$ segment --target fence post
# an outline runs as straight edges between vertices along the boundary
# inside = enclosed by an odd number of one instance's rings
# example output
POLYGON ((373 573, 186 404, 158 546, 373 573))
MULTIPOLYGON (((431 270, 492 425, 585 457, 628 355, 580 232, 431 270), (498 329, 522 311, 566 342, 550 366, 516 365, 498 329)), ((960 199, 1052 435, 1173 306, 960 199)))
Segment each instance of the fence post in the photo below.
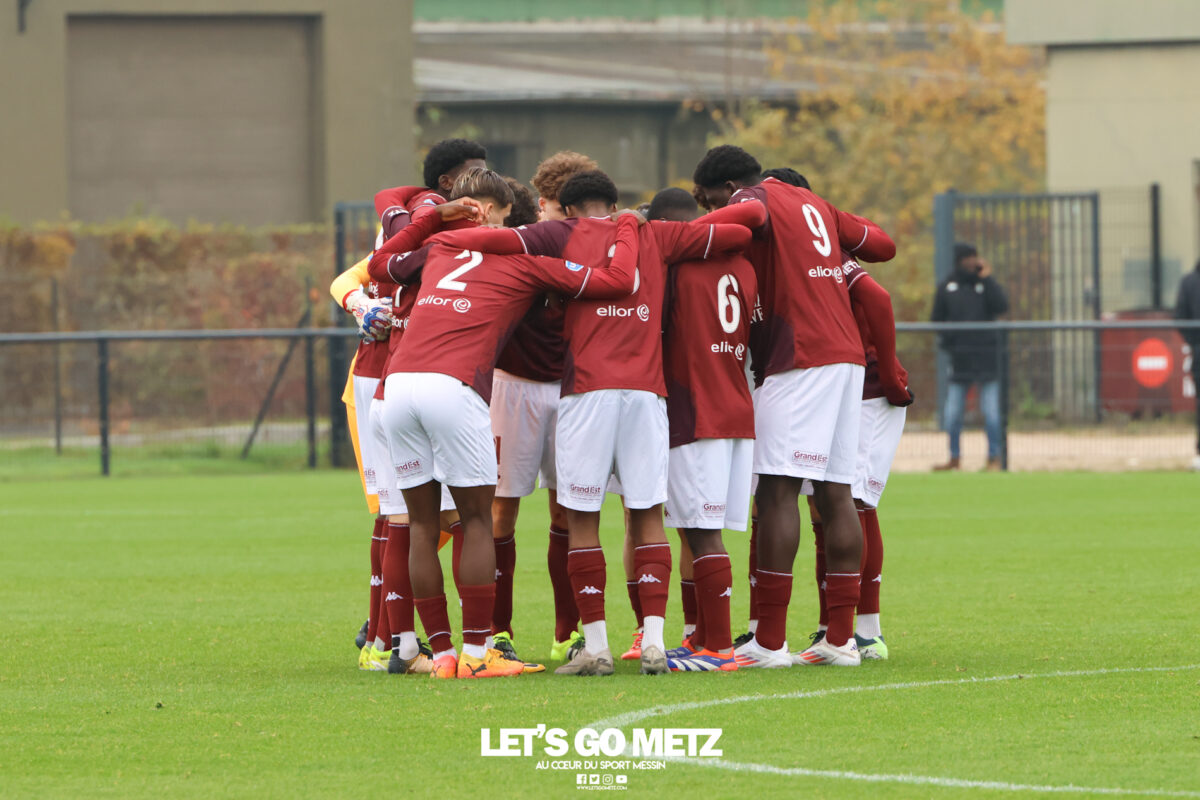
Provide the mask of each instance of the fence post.
MULTIPOLYGON (((948 192, 936 194, 934 198, 934 227, 935 243, 934 266, 934 295, 941 281, 950 276, 954 268, 953 260, 954 234, 954 214, 956 199, 954 189, 948 192)), ((940 429, 945 429, 944 414, 949 364, 946 356, 937 344, 937 337, 935 333, 935 355, 937 420, 940 429)))
MULTIPOLYGON (((61 342, 55 341, 53 351, 53 367, 55 435, 55 451, 58 456, 62 454, 62 398, 61 375, 61 342)), ((51 304, 53 325, 56 332, 61 330, 59 311, 59 286, 57 278, 51 278, 51 304)))
POLYGON ((1150 201, 1151 251, 1150 255, 1151 265, 1151 294, 1152 308, 1157 309, 1162 309, 1162 264, 1160 218, 1160 185, 1156 182, 1150 185, 1150 201))
MULTIPOLYGON (((330 432, 330 463, 334 468, 342 466, 348 420, 341 400, 347 368, 341 343, 331 336, 326 338, 329 370, 328 389, 330 432)), ((335 207, 335 276, 345 271, 347 254, 346 241, 346 220, 347 208, 339 202, 335 207)), ((331 313, 330 324, 338 328, 343 322, 340 308, 331 303, 330 307, 331 313)))
MULTIPOLYGON (((1093 293, 1092 301, 1094 319, 1100 321, 1102 313, 1100 238, 1100 192, 1092 192, 1091 197, 1091 242, 1093 293)), ((1097 330, 1093 332, 1094 366, 1093 382, 1094 388, 1094 410, 1096 422, 1102 422, 1101 395, 1101 376, 1102 368, 1101 331, 1097 330)))
POLYGON ((98 385, 99 407, 99 428, 101 471, 104 476, 110 476, 109 419, 109 385, 108 362, 108 340, 100 337, 97 341, 98 353, 98 385))
POLYGON ((305 335, 305 367, 307 430, 308 452, 308 465, 309 469, 315 469, 317 465, 316 406, 316 393, 314 359, 314 336, 311 332, 305 335))

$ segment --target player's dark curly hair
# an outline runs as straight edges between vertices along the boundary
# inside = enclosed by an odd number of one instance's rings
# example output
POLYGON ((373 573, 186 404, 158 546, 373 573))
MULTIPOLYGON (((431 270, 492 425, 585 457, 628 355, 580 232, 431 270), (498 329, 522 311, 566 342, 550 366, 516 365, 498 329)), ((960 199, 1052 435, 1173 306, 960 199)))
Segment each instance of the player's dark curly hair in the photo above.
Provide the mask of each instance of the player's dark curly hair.
POLYGON ((590 201, 601 201, 608 205, 614 205, 618 203, 619 197, 618 191, 613 181, 603 172, 599 170, 593 170, 575 174, 565 182, 559 192, 558 201, 565 208, 569 206, 579 206, 583 203, 590 201))
POLYGON ((666 212, 670 210, 680 210, 694 215, 698 210, 698 204, 695 198, 688 192, 679 188, 667 188, 657 193, 651 202, 645 216, 649 220, 659 220, 666 219, 666 212))
POLYGON ((524 184, 512 177, 505 177, 505 181, 513 192, 514 197, 510 213, 504 220, 505 227, 517 227, 536 223, 538 219, 538 205, 531 190, 524 184))
POLYGON ((437 189, 440 176, 448 173, 468 160, 477 159, 486 159, 487 153, 486 148, 474 141, 463 139, 447 139, 438 142, 429 151, 424 161, 423 178, 426 188, 437 189))
POLYGON ((759 182, 762 169, 758 161, 742 148, 732 145, 722 145, 710 149, 696 167, 693 176, 693 182, 702 187, 714 187, 723 185, 727 180, 752 185, 759 182))
POLYGON ((806 178, 797 171, 789 167, 780 167, 766 170, 761 174, 764 179, 770 177, 797 187, 808 189, 811 188, 806 178))

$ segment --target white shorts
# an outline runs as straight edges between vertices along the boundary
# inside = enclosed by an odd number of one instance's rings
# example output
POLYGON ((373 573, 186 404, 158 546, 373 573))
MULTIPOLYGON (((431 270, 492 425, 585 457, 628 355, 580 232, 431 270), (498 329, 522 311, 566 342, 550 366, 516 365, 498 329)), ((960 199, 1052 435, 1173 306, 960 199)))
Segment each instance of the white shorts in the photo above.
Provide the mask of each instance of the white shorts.
POLYGON ((852 486, 853 497, 872 509, 876 507, 885 488, 906 420, 907 408, 893 406, 884 398, 874 398, 862 401, 858 454, 855 477, 852 486))
POLYGON ((556 460, 559 490, 558 499, 564 507, 580 511, 600 511, 610 475, 614 475, 624 493, 624 506, 633 509, 649 508, 667 500, 668 444, 668 425, 665 399, 651 392, 625 389, 604 389, 562 397, 559 407, 556 460))
MULTIPOLYGON (((380 399, 372 399, 369 413, 373 435, 387 453, 386 468, 379 472, 377 484, 381 515, 399 515, 408 513, 406 502, 396 480, 394 464, 399 462, 391 459, 391 448, 384 420, 384 401, 380 399)), ((454 511, 456 507, 447 485, 442 484, 441 493, 441 511, 454 511)))
POLYGON ((516 377, 497 369, 494 373, 490 413, 492 429, 495 439, 499 465, 499 476, 496 491, 497 497, 523 497, 532 493, 540 483, 542 488, 556 490, 555 443, 561 382, 535 382, 516 377))
POLYGON ((475 391, 455 378, 439 373, 395 373, 386 378, 383 421, 386 428, 397 484, 402 489, 409 489, 433 480, 452 487, 465 487, 495 485, 497 476, 497 465, 487 405, 475 391))
POLYGON ((833 364, 803 369, 796 369, 769 376, 754 394, 756 440, 754 452, 754 473, 761 475, 781 475, 850 485, 853 481, 857 456, 864 373, 864 367, 852 364, 833 364))
POLYGON ((382 447, 373 434, 370 418, 370 410, 373 398, 380 380, 375 378, 353 375, 352 380, 355 404, 356 431, 360 450, 364 483, 368 494, 378 494, 379 477, 392 472, 385 441, 382 447))
POLYGON ((714 530, 727 529, 745 532, 749 508, 753 450, 753 439, 703 439, 669 449, 668 499, 666 505, 665 524, 669 527, 714 530))

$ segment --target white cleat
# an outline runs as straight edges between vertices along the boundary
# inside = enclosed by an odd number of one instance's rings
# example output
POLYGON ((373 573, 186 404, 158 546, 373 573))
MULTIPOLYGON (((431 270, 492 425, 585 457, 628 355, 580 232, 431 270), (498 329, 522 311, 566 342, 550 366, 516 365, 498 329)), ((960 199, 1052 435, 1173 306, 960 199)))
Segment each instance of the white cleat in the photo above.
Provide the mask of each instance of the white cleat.
POLYGON ((827 639, 823 639, 812 645, 807 649, 792 656, 794 664, 802 665, 859 666, 861 662, 861 656, 855 639, 853 635, 845 644, 839 647, 831 644, 827 639))
POLYGON ((789 654, 786 641, 779 650, 768 650, 759 645, 756 638, 752 639, 735 649, 735 659, 738 669, 754 668, 758 667, 767 668, 779 668, 793 666, 792 656, 789 654))

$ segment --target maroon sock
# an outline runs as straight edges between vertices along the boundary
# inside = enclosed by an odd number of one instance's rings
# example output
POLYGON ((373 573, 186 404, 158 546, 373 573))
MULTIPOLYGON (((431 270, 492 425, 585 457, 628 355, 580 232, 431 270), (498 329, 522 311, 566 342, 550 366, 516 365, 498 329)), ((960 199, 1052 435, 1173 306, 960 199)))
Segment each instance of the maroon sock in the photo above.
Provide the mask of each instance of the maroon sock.
POLYGON ((410 529, 408 523, 388 523, 388 539, 384 554, 383 575, 384 605, 386 609, 389 631, 393 635, 415 631, 412 591, 409 569, 409 555, 410 529))
POLYGON ((462 556, 463 546, 465 538, 463 529, 460 522, 455 522, 450 525, 449 529, 452 539, 452 574, 454 583, 457 589, 461 588, 460 573, 460 568, 462 556))
POLYGON ((636 627, 640 630, 644 624, 644 616, 637 582, 635 580, 625 582, 631 607, 635 615, 636 621, 636 627))
POLYGON ((757 517, 751 517, 751 533, 749 547, 748 572, 749 582, 749 618, 756 621, 759 617, 758 607, 757 566, 757 548, 758 522, 757 517))
POLYGON ((452 649, 452 644, 447 609, 446 595, 443 593, 433 597, 415 598, 414 604, 423 626, 432 651, 437 653, 452 649))
POLYGON ((819 625, 828 626, 828 613, 826 591, 826 561, 825 556, 823 526, 818 522, 813 522, 812 527, 814 534, 816 554, 815 559, 815 578, 818 591, 819 613, 819 625))
POLYGON ((374 642, 377 632, 382 593, 382 565, 384 536, 386 532, 386 517, 377 517, 374 522, 370 550, 371 575, 370 580, 370 602, 368 618, 367 641, 368 645, 374 642))
POLYGON ((694 581, 681 579, 679 583, 684 622, 685 626, 689 625, 693 626, 697 625, 697 599, 694 581))
POLYGON ((784 573, 760 569, 758 570, 759 600, 759 619, 755 637, 761 647, 772 650, 778 650, 786 642, 786 617, 792 589, 793 577, 791 573, 784 573))
POLYGON ((843 646, 853 633, 854 610, 858 602, 861 577, 860 573, 827 573, 825 577, 829 622, 826 638, 829 643, 838 646, 843 646))
MULTIPOLYGON (((690 639, 692 647, 697 650, 705 648, 707 639, 707 619, 705 613, 705 609, 697 602, 696 628, 690 639)), ((696 590, 698 598, 698 585, 696 590)))
POLYGON ((584 624, 605 619, 604 592, 606 585, 606 564, 603 552, 599 547, 570 550, 568 554, 568 570, 581 620, 584 624))
POLYGON ((643 616, 652 616, 665 617, 669 593, 669 585, 671 574, 671 552, 669 544, 664 542, 659 544, 642 545, 635 548, 634 555, 634 576, 643 616))
POLYGON ((863 514, 865 539, 864 540, 864 566, 861 577, 861 588, 857 611, 861 614, 879 614, 879 599, 882 567, 884 551, 876 509, 866 509, 863 514))
POLYGON ((732 594, 732 567, 728 554, 718 553, 699 557, 692 562, 700 615, 704 622, 702 644, 706 649, 724 651, 733 646, 730 628, 730 602, 732 594))
POLYGON ((547 554, 547 563, 553 591, 555 614, 555 641, 560 642, 565 641, 576 628, 579 621, 579 612, 576 605, 568 571, 568 556, 569 548, 567 531, 550 527, 547 554))
POLYGON ((514 584, 514 574, 516 561, 515 544, 515 535, 510 535, 505 539, 493 541, 495 553, 496 572, 494 596, 495 600, 492 615, 492 628, 494 633, 506 632, 511 636, 513 632, 512 627, 514 584))
POLYGON ((496 583, 489 583, 481 585, 465 585, 458 588, 462 606, 463 644, 483 646, 492 631, 491 623, 496 592, 496 583))

